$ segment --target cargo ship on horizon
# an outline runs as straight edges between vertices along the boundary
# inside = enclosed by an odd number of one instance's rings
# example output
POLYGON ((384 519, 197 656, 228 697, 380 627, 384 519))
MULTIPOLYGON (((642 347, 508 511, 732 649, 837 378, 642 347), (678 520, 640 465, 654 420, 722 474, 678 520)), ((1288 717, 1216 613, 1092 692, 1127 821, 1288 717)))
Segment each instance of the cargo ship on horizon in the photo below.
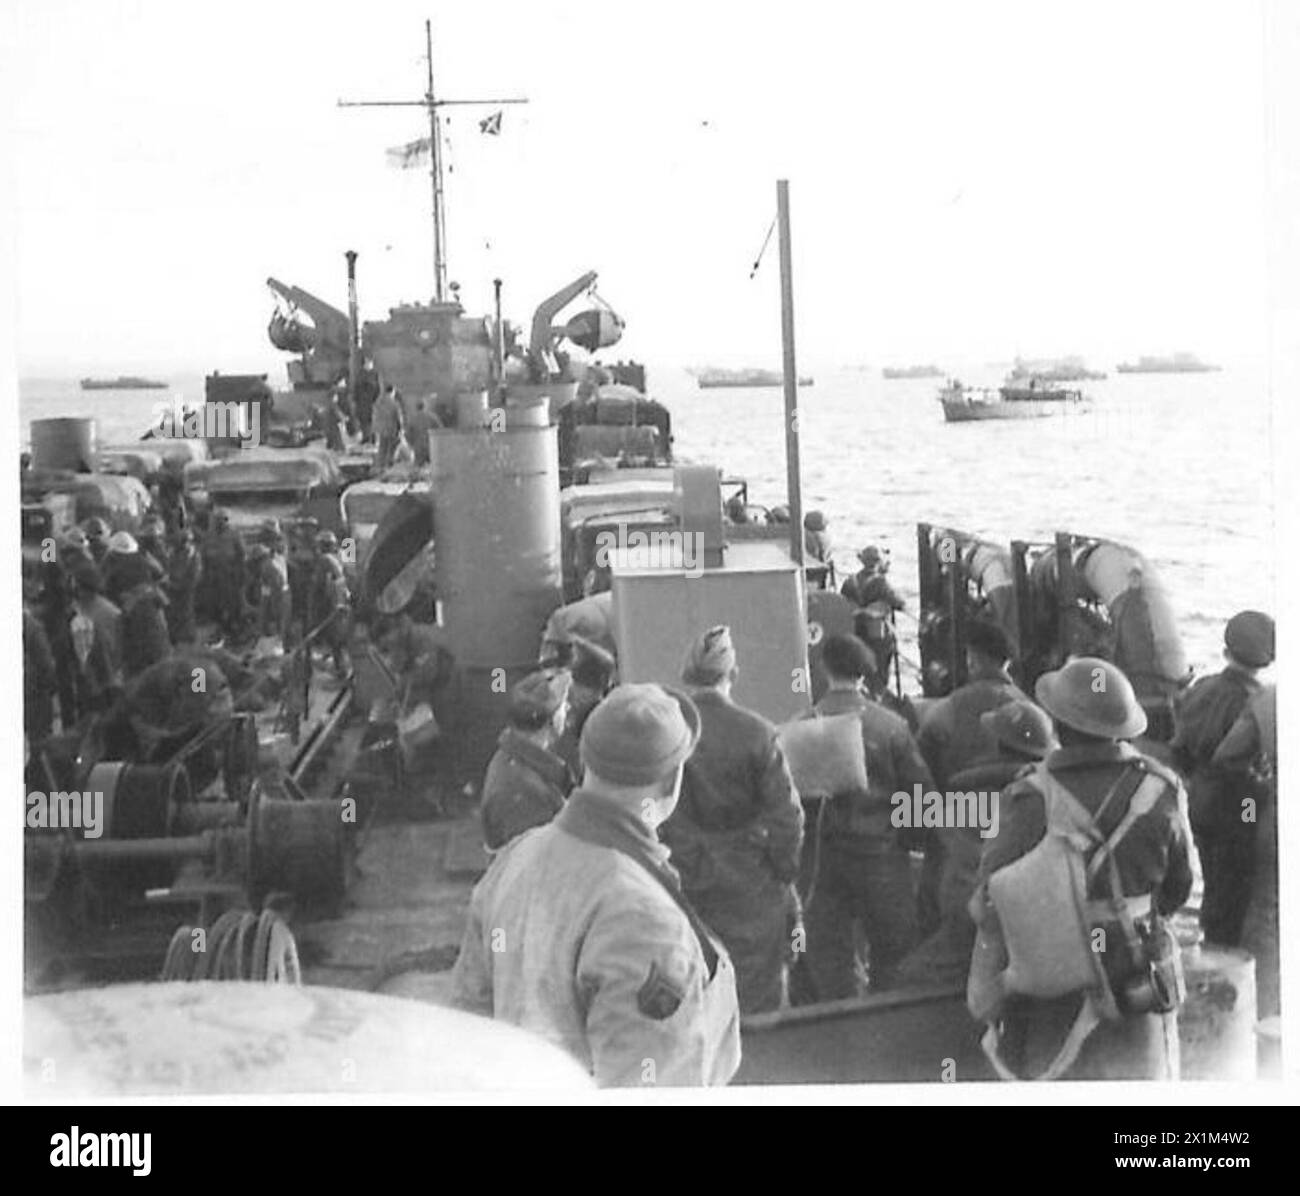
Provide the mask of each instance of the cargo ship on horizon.
POLYGON ((931 364, 925 365, 914 365, 906 367, 886 367, 882 369, 882 377, 887 380, 904 380, 927 379, 942 377, 944 373, 938 367, 931 364))
POLYGON ((1204 362, 1191 353, 1182 352, 1169 356, 1142 356, 1135 362, 1119 363, 1116 368, 1118 373, 1199 373, 1220 371, 1222 367, 1214 364, 1204 362))
POLYGON ((82 390, 140 390, 167 389, 169 382, 134 376, 119 376, 111 379, 84 378, 80 379, 80 386, 82 390))
MULTIPOLYGON (((783 384, 783 376, 780 371, 759 369, 747 369, 733 370, 708 368, 698 372, 696 378, 700 389, 724 388, 778 387, 783 384)), ((812 376, 800 375, 797 384, 802 387, 814 385, 812 376)))

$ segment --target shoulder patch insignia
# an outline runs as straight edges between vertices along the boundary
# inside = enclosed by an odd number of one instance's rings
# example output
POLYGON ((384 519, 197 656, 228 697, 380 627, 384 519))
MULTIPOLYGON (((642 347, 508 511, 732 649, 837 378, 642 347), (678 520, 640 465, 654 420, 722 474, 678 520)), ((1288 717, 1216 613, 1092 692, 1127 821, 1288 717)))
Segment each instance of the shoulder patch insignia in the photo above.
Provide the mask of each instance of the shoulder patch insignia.
POLYGON ((657 963, 652 963, 646 980, 638 992, 637 1003, 639 1011, 645 1016, 654 1020, 664 1020, 672 1016, 679 1008, 685 996, 684 987, 674 983, 659 967, 657 963))

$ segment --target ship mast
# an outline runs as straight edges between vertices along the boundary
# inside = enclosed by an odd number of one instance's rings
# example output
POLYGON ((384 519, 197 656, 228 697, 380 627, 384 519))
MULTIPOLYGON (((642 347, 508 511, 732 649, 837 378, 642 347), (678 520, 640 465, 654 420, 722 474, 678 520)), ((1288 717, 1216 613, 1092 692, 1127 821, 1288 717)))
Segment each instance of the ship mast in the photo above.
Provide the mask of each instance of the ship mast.
MULTIPOLYGON (((338 101, 338 107, 423 107, 429 119, 429 134, 427 144, 430 160, 433 237, 434 302, 445 302, 447 287, 445 205, 442 164, 442 151, 439 127, 439 108, 446 106, 486 105, 497 106, 528 103, 526 98, 445 99, 437 98, 434 87, 431 22, 426 19, 426 47, 427 83, 425 95, 419 99, 403 100, 338 101)), ((418 150, 425 148, 425 142, 414 143, 418 150)))

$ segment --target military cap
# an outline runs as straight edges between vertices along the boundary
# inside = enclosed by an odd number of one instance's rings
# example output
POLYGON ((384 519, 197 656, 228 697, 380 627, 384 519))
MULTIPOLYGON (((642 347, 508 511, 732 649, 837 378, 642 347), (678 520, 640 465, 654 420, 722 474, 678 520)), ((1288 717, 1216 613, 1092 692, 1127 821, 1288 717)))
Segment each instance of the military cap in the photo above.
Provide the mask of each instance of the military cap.
POLYGON ((626 684, 616 687, 592 712, 584 725, 580 740, 580 753, 583 764, 602 779, 615 784, 631 786, 649 785, 670 775, 693 753, 700 736, 700 714, 694 703, 683 691, 651 684, 626 684))
POLYGON ((867 678, 876 675, 878 664, 875 654, 858 636, 850 634, 828 636, 822 645, 821 659, 826 669, 837 677, 867 678))
POLYGON ((823 512, 819 510, 811 510, 804 515, 804 526, 807 531, 818 532, 825 531, 827 526, 827 521, 823 512))
POLYGON ((1247 667, 1262 668, 1272 663, 1275 655, 1275 622, 1269 615, 1248 609, 1231 617, 1225 629, 1225 646, 1232 657, 1247 667))
POLYGON ((138 545, 134 537, 124 531, 119 531, 112 534, 109 538, 107 547, 109 552, 125 555, 135 554, 138 550, 138 545))
POLYGON ((1057 721, 1086 734, 1105 739, 1126 740, 1141 734, 1147 728, 1147 717, 1124 673, 1110 662, 1094 657, 1079 657, 1069 661, 1061 669, 1040 675, 1035 687, 1035 695, 1040 705, 1057 721))
POLYGON ((571 674, 565 669, 544 669, 532 673, 522 679, 511 689, 509 697, 509 711, 512 721, 520 725, 540 727, 550 719, 565 701, 572 681, 571 674))
POLYGON ((987 711, 980 716, 981 723, 1000 744, 1036 759, 1042 759, 1057 746, 1050 718, 1041 708, 1026 700, 1016 700, 987 711))
POLYGON ((725 625, 718 625, 709 629, 696 638, 689 649, 682 673, 683 682, 693 685, 713 685, 726 678, 736 666, 736 655, 729 628, 725 625))

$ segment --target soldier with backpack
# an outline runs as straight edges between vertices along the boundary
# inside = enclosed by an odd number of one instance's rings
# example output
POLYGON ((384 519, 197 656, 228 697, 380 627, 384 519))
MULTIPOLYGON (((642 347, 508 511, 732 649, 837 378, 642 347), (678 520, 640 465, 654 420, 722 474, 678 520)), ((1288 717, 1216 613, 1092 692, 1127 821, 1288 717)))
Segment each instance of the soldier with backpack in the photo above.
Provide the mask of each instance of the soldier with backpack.
POLYGON ((1146 717, 1124 673, 1105 660, 1082 656, 1039 678, 1034 694, 1052 718, 1061 746, 1031 773, 1002 791, 1001 834, 986 847, 970 911, 980 929, 968 979, 968 1003, 976 1017, 990 1026, 983 1045, 999 1074, 1005 1079, 1177 1079, 1178 1071, 1177 1007, 1183 997, 1178 947, 1164 919, 1187 900, 1192 882, 1185 793, 1175 773, 1136 751, 1128 742, 1145 730, 1146 717))

